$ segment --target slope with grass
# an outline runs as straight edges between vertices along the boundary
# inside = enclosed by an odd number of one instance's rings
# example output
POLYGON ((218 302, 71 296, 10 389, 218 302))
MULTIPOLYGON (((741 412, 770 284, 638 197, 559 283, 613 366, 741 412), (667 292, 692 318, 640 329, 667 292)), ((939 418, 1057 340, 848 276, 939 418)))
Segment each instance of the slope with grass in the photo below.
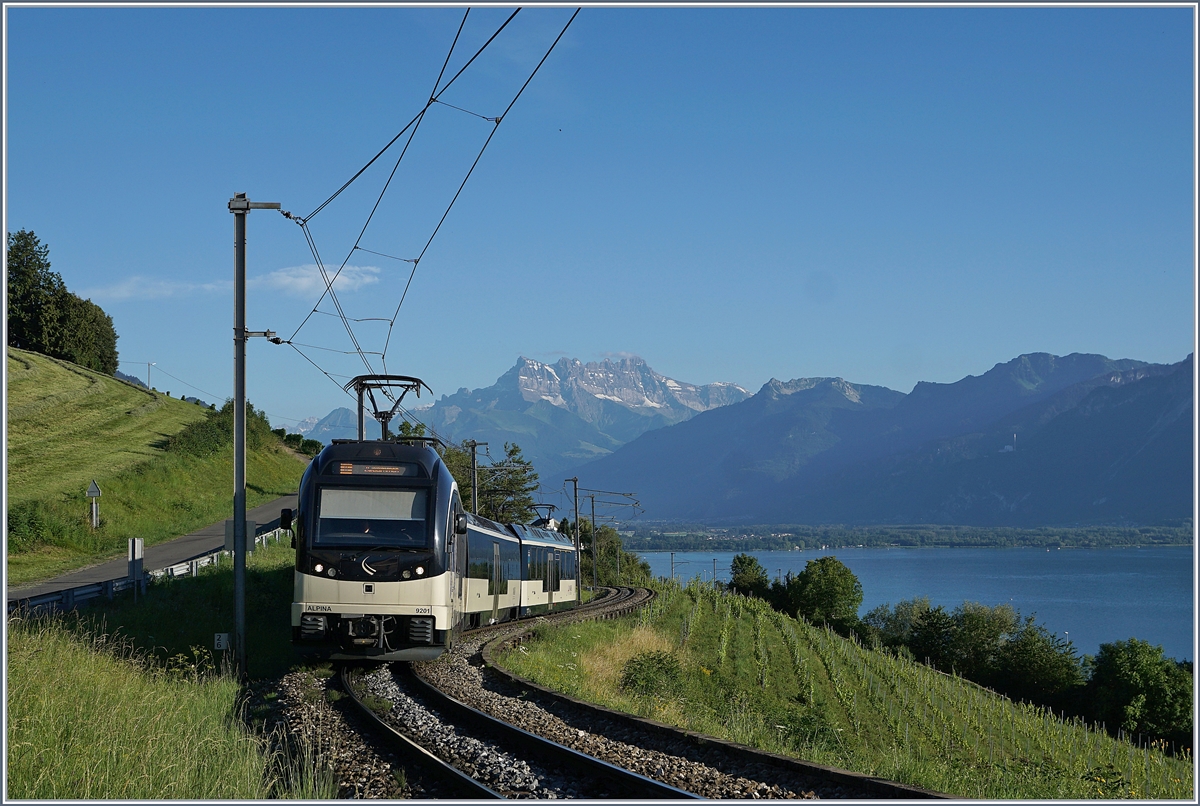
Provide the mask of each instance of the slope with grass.
POLYGON ((204 418, 204 409, 58 359, 10 347, 7 356, 8 496, 15 503, 61 493, 82 493, 93 478, 107 477, 164 453, 167 439, 186 425, 204 418))
POLYGON ((1193 764, 1189 755, 1174 758, 1160 746, 1140 747, 1113 739, 1102 731, 1002 697, 969 682, 859 644, 772 610, 761 600, 726 594, 694 581, 687 588, 669 584, 642 614, 622 621, 538 627, 536 640, 502 656, 501 663, 517 674, 576 697, 754 747, 968 798, 1193 798, 1193 764), (665 652, 679 659, 679 678, 665 674, 656 682, 639 673, 633 659, 660 659, 665 652))
MULTIPOLYGON (((142 537, 148 546, 177 537, 229 517, 232 505, 232 449, 229 445, 205 455, 166 449, 171 437, 213 415, 205 409, 45 356, 8 348, 8 582, 10 586, 34 582, 125 554, 128 537, 142 537), (95 478, 102 491, 100 529, 92 530, 88 522, 87 485, 95 478)), ((272 436, 247 455, 247 503, 249 508, 295 491, 306 462, 272 436)))

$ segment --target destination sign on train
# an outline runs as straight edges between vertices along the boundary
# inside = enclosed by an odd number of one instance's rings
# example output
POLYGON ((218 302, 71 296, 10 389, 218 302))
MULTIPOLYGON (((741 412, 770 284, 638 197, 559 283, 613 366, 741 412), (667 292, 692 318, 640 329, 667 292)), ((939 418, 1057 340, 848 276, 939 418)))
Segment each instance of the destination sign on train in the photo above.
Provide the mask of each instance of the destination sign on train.
POLYGON ((419 469, 417 465, 412 463, 397 463, 379 464, 355 462, 340 462, 338 466, 338 475, 378 475, 415 476, 419 475, 419 469))

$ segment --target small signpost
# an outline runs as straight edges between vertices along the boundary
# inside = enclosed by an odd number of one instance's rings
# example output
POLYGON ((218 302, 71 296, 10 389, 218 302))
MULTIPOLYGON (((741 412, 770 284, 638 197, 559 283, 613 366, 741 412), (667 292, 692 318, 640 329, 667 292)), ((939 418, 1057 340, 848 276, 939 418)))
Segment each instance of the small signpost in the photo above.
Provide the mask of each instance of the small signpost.
POLYGON ((91 520, 91 525, 94 530, 99 527, 99 499, 101 495, 101 491, 96 481, 92 480, 86 494, 90 500, 91 520))
POLYGON ((142 587, 142 593, 145 593, 145 580, 143 572, 144 538, 130 538, 128 549, 128 576, 133 584, 134 596, 134 601, 137 601, 138 588, 142 587))
MULTIPOLYGON (((232 552, 235 550, 235 533, 234 528, 235 522, 232 518, 225 521, 225 537, 224 550, 232 552)), ((252 552, 256 545, 254 538, 257 525, 255 521, 245 520, 245 535, 249 536, 251 543, 246 547, 252 552)))

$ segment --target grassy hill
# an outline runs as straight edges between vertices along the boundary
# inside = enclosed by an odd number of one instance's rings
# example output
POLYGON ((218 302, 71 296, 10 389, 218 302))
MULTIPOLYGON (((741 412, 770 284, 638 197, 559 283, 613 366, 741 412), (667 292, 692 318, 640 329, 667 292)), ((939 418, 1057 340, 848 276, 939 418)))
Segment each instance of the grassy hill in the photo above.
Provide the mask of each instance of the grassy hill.
POLYGON ((695 580, 686 587, 662 585, 655 601, 636 616, 620 620, 537 627, 536 638, 498 659, 518 675, 578 698, 750 746, 968 798, 1158 798, 1193 799, 1193 763, 1187 752, 1173 759, 1160 743, 1147 747, 1113 739, 1099 729, 1026 704, 1017 703, 967 681, 856 642, 774 611, 761 600, 720 592, 695 580))
POLYGON ((54 494, 85 491, 92 478, 106 477, 163 454, 167 438, 188 424, 204 418, 204 409, 97 373, 72 363, 9 347, 7 356, 8 494, 10 504, 54 494))
MULTIPOLYGON (((232 449, 228 447, 211 456, 201 457, 167 450, 168 438, 207 416, 206 409, 71 364, 9 347, 7 396, 8 484, 8 585, 29 583, 125 554, 129 537, 143 537, 148 545, 167 540, 228 517, 231 512, 232 449), (89 511, 85 491, 94 478, 101 488, 101 527, 93 533, 87 521, 89 511)), ((306 462, 273 439, 264 447, 247 454, 247 506, 254 506, 295 490, 306 462)))

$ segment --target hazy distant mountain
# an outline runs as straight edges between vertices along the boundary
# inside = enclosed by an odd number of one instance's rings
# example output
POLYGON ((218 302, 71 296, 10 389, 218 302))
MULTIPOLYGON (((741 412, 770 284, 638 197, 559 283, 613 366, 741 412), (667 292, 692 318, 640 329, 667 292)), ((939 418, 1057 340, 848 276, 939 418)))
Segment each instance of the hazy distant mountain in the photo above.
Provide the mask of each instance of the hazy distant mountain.
POLYGON ((126 374, 119 371, 114 372, 114 377, 118 379, 142 388, 146 388, 146 384, 139 379, 138 377, 126 374))
POLYGON ((321 422, 319 417, 311 416, 298 422, 296 425, 287 427, 287 431, 293 433, 299 433, 308 436, 313 429, 321 422))
MULTIPOLYGON (((307 438, 318 440, 327 445, 334 439, 357 439, 357 413, 349 408, 341 407, 334 410, 319 420, 315 418, 309 418, 305 422, 311 420, 315 421, 307 432, 300 431, 305 434, 307 438)), ((378 439, 381 434, 381 426, 368 413, 366 421, 366 438, 371 439, 378 439)))
POLYGON ((731 383, 695 385, 670 379, 655 372, 638 357, 585 363, 566 357, 551 365, 523 357, 492 386, 472 391, 465 388, 439 399, 421 418, 444 437, 488 442, 493 456, 499 456, 504 442, 517 442, 545 480, 552 481, 566 467, 607 454, 639 435, 690 419, 698 414, 744 400, 750 393, 731 383))
POLYGON ((1191 511, 1191 358, 1172 366, 1078 354, 1059 358, 1045 353, 1026 355, 952 384, 921 383, 909 394, 832 379, 772 380, 750 399, 639 437, 607 457, 574 469, 591 487, 635 490, 650 517, 763 522, 928 523, 1036 525, 1082 522, 1156 522, 1187 517, 1191 511))

